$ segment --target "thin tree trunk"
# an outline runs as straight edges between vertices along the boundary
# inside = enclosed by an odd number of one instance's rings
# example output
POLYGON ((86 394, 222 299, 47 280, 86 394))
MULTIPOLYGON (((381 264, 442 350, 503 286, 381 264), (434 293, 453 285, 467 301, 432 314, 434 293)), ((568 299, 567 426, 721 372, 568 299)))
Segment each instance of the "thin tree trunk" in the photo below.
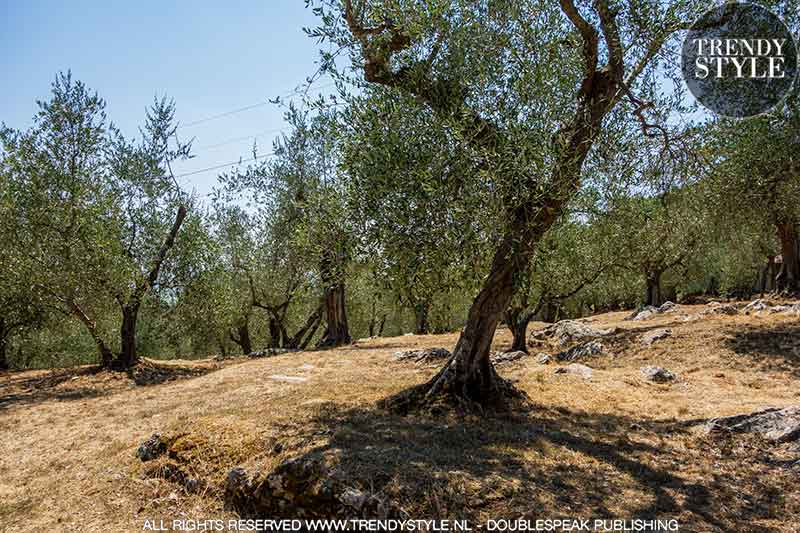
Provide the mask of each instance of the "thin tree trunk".
POLYGON ((781 248, 781 253, 782 261, 780 269, 775 279, 776 290, 783 292, 796 292, 800 287, 800 242, 798 242, 797 230, 793 222, 781 223, 777 225, 777 233, 781 248))
POLYGON ((114 362, 113 366, 119 370, 125 370, 134 366, 138 361, 138 357, 136 345, 136 324, 138 316, 139 302, 131 304, 124 304, 122 307, 122 322, 120 330, 121 351, 118 357, 114 362))
POLYGON ((114 358, 112 351, 108 347, 100 336, 96 328, 96 324, 83 310, 74 300, 69 299, 66 303, 69 307, 71 312, 83 323, 95 343, 99 354, 100 364, 101 368, 111 368, 114 358))
POLYGON ((322 315, 322 304, 314 310, 314 311, 307 319, 303 327, 296 332, 294 336, 290 339, 285 347, 290 348, 294 348, 305 349, 318 328, 322 315))
POLYGON ((415 322, 415 334, 420 335, 428 334, 430 332, 429 321, 429 316, 430 302, 426 301, 416 303, 414 306, 415 322))
POLYGON ((5 319, 0 316, 0 371, 4 370, 8 370, 9 367, 7 359, 7 333, 5 325, 5 319))
POLYGON ((272 316, 269 317, 268 325, 270 337, 269 346, 271 348, 281 348, 281 338, 282 336, 281 329, 276 318, 272 316))
POLYGON ((380 321, 377 335, 378 337, 382 337, 383 336, 384 328, 387 316, 385 313, 384 315, 382 315, 381 321, 380 321))
POLYGON ((661 284, 661 273, 656 271, 646 273, 646 292, 645 305, 658 307, 663 303, 662 299, 661 284))

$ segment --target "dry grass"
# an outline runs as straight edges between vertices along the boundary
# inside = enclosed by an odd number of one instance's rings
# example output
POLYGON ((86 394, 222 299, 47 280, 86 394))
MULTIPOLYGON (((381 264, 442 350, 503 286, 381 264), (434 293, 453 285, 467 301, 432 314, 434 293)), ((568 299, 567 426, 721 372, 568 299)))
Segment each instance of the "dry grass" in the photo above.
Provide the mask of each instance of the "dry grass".
MULTIPOLYGON (((261 360, 235 360, 222 365, 212 362, 148 363, 170 379, 143 387, 127 377, 80 369, 0 375, 0 523, 6 531, 141 531, 144 519, 225 518, 217 488, 233 465, 268 471, 284 459, 329 449, 340 453, 340 469, 364 488, 394 498, 414 517, 470 518, 588 516, 666 516, 678 518, 686 531, 795 531, 800 513, 800 490, 796 482, 798 471, 785 460, 800 453, 789 445, 773 446, 747 436, 709 438, 693 424, 711 417, 800 403, 800 323, 796 316, 717 316, 684 322, 703 306, 681 306, 678 311, 643 322, 624 322, 625 312, 592 317, 593 326, 624 328, 606 344, 610 353, 584 363, 596 369, 591 381, 553 372, 554 365, 538 365, 532 357, 500 367, 500 372, 526 391, 534 401, 530 410, 500 419, 397 417, 375 409, 375 401, 426 379, 436 370, 393 361, 391 353, 403 349, 454 345, 457 335, 413 336, 367 340, 340 350, 288 354, 261 360), (138 444, 154 432, 182 434, 180 460, 187 473, 208 482, 208 488, 193 495, 165 479, 143 479, 144 465, 133 455, 138 444), (640 366, 662 365, 679 375, 674 385, 653 385, 640 378, 640 366), (655 327, 672 327, 673 336, 646 347, 639 342, 640 334, 655 327), (302 382, 275 380, 275 375, 306 377, 302 382)), ((510 345, 510 334, 502 329, 494 342, 499 350, 510 345)))

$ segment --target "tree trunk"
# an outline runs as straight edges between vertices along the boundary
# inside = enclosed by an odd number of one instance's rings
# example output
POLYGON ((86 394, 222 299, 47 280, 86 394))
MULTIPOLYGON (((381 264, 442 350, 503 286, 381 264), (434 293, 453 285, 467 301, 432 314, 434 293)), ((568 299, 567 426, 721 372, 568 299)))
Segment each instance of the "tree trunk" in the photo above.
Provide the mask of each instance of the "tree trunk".
POLYGON ((415 335, 422 335, 430 333, 429 320, 429 315, 430 303, 427 301, 417 302, 414 306, 415 322, 415 335))
POLYGON ((319 347, 332 347, 350 344, 351 340, 347 321, 345 295, 345 287, 343 283, 337 283, 333 286, 325 289, 325 301, 324 305, 326 321, 326 328, 320 340, 317 345, 319 347))
POLYGON ((113 353, 100 336, 96 328, 96 324, 73 299, 65 299, 66 303, 73 314, 85 325, 97 348, 99 356, 101 368, 111 369, 114 359, 113 353))
POLYGON ((7 359, 7 332, 5 326, 5 319, 0 316, 0 371, 7 370, 9 367, 7 359))
POLYGON ((245 321, 241 326, 237 326, 237 330, 238 338, 232 335, 230 336, 233 341, 241 348, 243 355, 249 355, 252 351, 252 344, 249 331, 249 322, 245 321))
POLYGON ((378 330, 377 335, 378 337, 382 337, 387 316, 386 314, 383 314, 380 321, 378 330))
POLYGON ((114 368, 118 370, 126 370, 132 367, 138 362, 138 358, 136 346, 136 325, 139 307, 139 302, 131 304, 126 304, 122 305, 122 322, 120 330, 121 351, 119 355, 113 363, 114 368))
POLYGON ((528 353, 526 334, 530 318, 527 313, 522 313, 520 317, 510 325, 512 333, 512 340, 511 351, 521 351, 528 353))
POLYGON ((334 272, 334 265, 332 259, 325 257, 321 263, 320 269, 322 280, 325 286, 324 293, 324 307, 326 322, 326 328, 321 338, 317 344, 317 348, 335 347, 350 344, 352 340, 349 331, 346 310, 345 285, 341 273, 334 272))
POLYGON ((796 292, 800 287, 800 242, 798 241, 797 230, 793 222, 781 223, 777 225, 777 233, 781 248, 781 254, 782 262, 778 273, 775 279, 775 285, 777 290, 783 292, 796 292))
POLYGON ((279 327, 278 320, 273 316, 269 316, 268 327, 270 336, 269 347, 272 348, 280 348, 282 335, 280 325, 279 327))
POLYGON ((656 271, 657 272, 650 272, 646 273, 646 294, 645 305, 658 307, 663 303, 661 289, 661 273, 656 271))
POLYGON ((494 254, 490 272, 469 310, 467 320, 450 360, 429 382, 402 392, 382 402, 384 406, 402 413, 416 407, 429 406, 440 401, 472 411, 489 407, 506 408, 508 400, 524 398, 524 394, 497 374, 489 358, 490 348, 496 328, 512 299, 518 276, 525 273, 529 265, 537 243, 554 222, 561 211, 556 208, 531 210, 529 206, 521 206, 513 211, 513 217, 503 239, 494 254))
POLYGON ((527 308, 528 307, 512 306, 505 312, 504 322, 508 327, 512 334, 512 341, 510 351, 522 351, 528 354, 526 335, 527 327, 531 319, 531 315, 527 308))

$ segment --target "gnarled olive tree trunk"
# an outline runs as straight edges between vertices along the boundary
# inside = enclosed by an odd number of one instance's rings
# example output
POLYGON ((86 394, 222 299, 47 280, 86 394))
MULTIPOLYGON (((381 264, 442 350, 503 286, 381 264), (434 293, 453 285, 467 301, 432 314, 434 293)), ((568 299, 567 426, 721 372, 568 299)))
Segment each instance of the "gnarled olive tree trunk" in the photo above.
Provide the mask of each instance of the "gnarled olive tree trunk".
POLYGON ((346 306, 346 294, 343 276, 340 271, 341 265, 331 256, 334 254, 327 254, 320 263, 321 278, 324 285, 323 305, 326 322, 326 328, 317 344, 318 349, 346 345, 352 342, 348 326, 346 306))
POLYGON ((528 326, 531 320, 533 315, 527 307, 511 306, 505 313, 505 322, 512 334, 512 341, 510 351, 522 351, 528 354, 527 340, 526 335, 528 326))
POLYGON ((240 347, 243 355, 248 355, 253 352, 249 326, 249 317, 245 317, 244 321, 236 327, 236 336, 230 331, 230 339, 240 347))

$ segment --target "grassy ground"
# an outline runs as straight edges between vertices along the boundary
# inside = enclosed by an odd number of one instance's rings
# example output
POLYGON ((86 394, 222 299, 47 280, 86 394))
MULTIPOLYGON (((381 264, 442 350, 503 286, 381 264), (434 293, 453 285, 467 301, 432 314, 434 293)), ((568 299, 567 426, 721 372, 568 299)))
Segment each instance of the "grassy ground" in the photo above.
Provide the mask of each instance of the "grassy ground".
MULTIPOLYGON (((489 518, 626 517, 655 515, 678 518, 682 531, 796 531, 800 517, 798 469, 785 460, 800 455, 798 443, 775 446, 749 436, 707 436, 698 423, 713 417, 800 403, 800 320, 795 316, 712 316, 686 322, 704 306, 680 306, 677 311, 643 322, 624 321, 625 312, 588 318, 592 326, 623 328, 605 344, 608 353, 583 362, 596 370, 591 380, 554 372, 555 364, 541 365, 532 357, 500 367, 500 373, 530 394, 532 408, 501 419, 397 417, 374 408, 375 401, 428 378, 436 369, 392 360, 393 352, 416 347, 453 347, 457 335, 411 336, 365 340, 338 350, 289 354, 256 360, 148 363, 138 378, 79 369, 0 374, 0 527, 4 531, 141 531, 144 519, 227 518, 217 488, 233 466, 266 472, 288 457, 336 449, 342 470, 361 487, 397 501, 415 518, 465 518, 479 523, 489 518), (208 488, 193 495, 168 480, 142 478, 145 466, 133 455, 139 443, 155 432, 182 434, 181 454, 191 474, 208 482, 208 488), (658 386, 642 379, 639 368, 654 363, 678 374, 676 383, 658 386), (645 331, 658 327, 671 327, 673 335, 648 347, 638 340, 645 331), (301 377, 307 380, 286 380, 280 376, 301 377)), ((500 329, 494 343, 499 351, 511 343, 508 332, 500 329)))

